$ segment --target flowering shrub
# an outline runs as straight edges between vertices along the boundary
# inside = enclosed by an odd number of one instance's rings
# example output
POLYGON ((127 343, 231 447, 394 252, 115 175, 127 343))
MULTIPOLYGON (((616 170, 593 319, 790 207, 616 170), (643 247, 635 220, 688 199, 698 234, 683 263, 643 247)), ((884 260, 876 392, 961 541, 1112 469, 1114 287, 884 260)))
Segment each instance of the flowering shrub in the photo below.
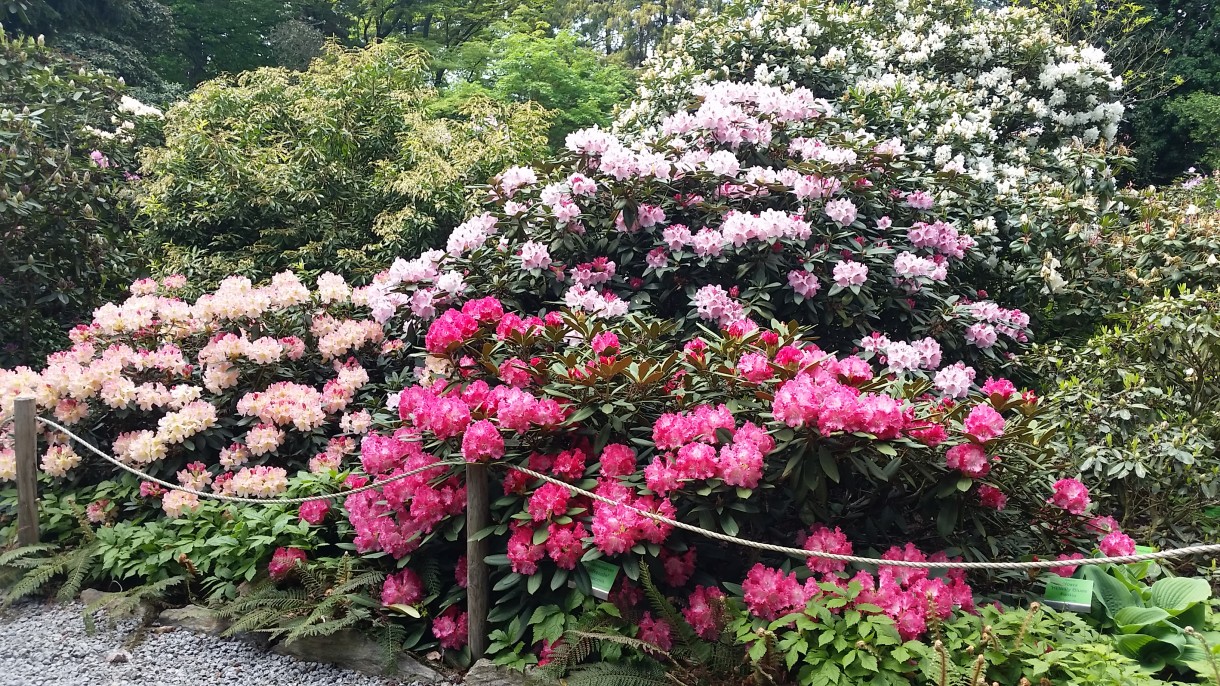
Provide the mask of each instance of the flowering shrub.
MULTIPOLYGON (((230 277, 215 291, 189 303, 176 296, 188 285, 183 277, 136 281, 126 302, 99 307, 92 322, 71 331, 72 348, 49 356, 41 373, 24 367, 0 371, 0 417, 12 417, 14 398, 25 393, 35 397, 38 410, 131 465, 193 489, 243 497, 268 498, 285 494, 293 487, 289 477, 301 469, 326 475, 343 469, 373 419, 364 407, 402 348, 402 342, 387 340, 382 325, 368 319, 357 294, 339 277, 325 273, 312 291, 289 272, 257 288, 243 277, 230 277)), ((78 450, 57 432, 43 430, 42 471, 49 476, 90 484, 110 469, 84 468, 78 450)), ((200 504, 197 496, 144 483, 137 497, 159 502, 169 517, 181 517, 200 504)), ((13 478, 12 425, 0 434, 0 480, 13 478)), ((326 515, 315 506, 302 512, 302 518, 319 520, 326 515)))
MULTIPOLYGON (((773 319, 818 323, 825 348, 848 351, 874 332, 866 346, 897 369, 939 366, 940 345, 952 356, 998 360, 1028 337, 1028 315, 996 304, 959 278, 962 266, 985 260, 972 234, 941 217, 902 141, 877 137, 833 116, 833 107, 806 90, 722 83, 700 89, 701 106, 669 115, 658 132, 631 145, 596 128, 570 135, 565 159, 544 176, 527 167, 511 167, 493 180, 488 211, 469 219, 451 234, 445 251, 429 251, 414 260, 400 260, 374 279, 369 299, 376 317, 385 319, 401 308, 429 320, 473 293, 493 294, 529 313, 552 299, 593 316, 613 318, 634 310, 675 319, 688 331, 700 326, 748 328, 773 319)), ((469 325, 462 319, 446 319, 425 345, 434 354, 469 325)))
POLYGON ((1094 325, 1111 295, 1095 277, 1103 253, 1092 237, 1138 221, 1132 197, 1119 191, 1113 169, 1129 162, 1111 142, 1123 113, 1122 82, 1099 48, 1066 41, 1054 32, 1052 19, 1030 7, 1007 7, 984 11, 963 0, 907 0, 841 4, 788 0, 756 10, 750 3, 733 3, 676 28, 673 44, 646 63, 636 102, 622 113, 618 127, 636 137, 656 130, 673 109, 687 106, 707 84, 733 79, 783 88, 802 87, 834 103, 844 117, 865 124, 880 139, 896 137, 905 142, 909 156, 922 162, 927 189, 943 215, 953 218, 978 241, 988 261, 972 273, 968 281, 998 297, 1025 304, 1045 337, 1094 325), (1047 252, 1076 272, 1070 289, 1048 288, 1041 268, 1047 252))
MULTIPOLYGON (((1044 475, 1055 468, 1042 452, 1039 398, 1000 378, 977 383, 973 367, 880 363, 871 350, 850 357, 824 352, 796 327, 740 329, 686 339, 673 324, 637 315, 608 320, 579 310, 522 317, 489 296, 441 312, 425 333, 428 356, 415 381, 389 397, 402 423, 369 434, 360 445, 364 475, 348 477, 354 486, 457 458, 494 464, 493 520, 506 552, 492 557, 499 596, 492 621, 529 615, 570 581, 585 598, 593 591, 584 561, 601 556, 620 564, 627 580, 637 578, 644 564, 675 593, 699 584, 690 601, 690 621, 697 631, 707 620, 699 609, 725 580, 742 579, 741 598, 753 616, 766 621, 803 607, 827 584, 846 584, 845 565, 812 558, 803 576, 760 564, 746 569, 739 554, 638 514, 646 510, 731 535, 836 553, 880 551, 889 559, 928 560, 910 540, 974 558, 984 548, 1019 555, 1033 547, 1053 550, 1065 540, 1097 540, 1085 487, 1051 483, 1044 475), (521 465, 598 494, 594 500, 506 467, 521 465), (776 539, 775 531, 807 531, 807 535, 776 539)), ((344 504, 361 553, 384 552, 403 562, 459 558, 452 545, 464 506, 463 472, 440 466, 383 488, 350 496, 344 504)), ((944 598, 943 613, 971 605, 971 592, 960 575, 930 580, 924 572, 892 570, 857 576, 869 604, 896 621, 900 634, 909 638, 923 633, 928 593, 944 598)), ((440 615, 432 627, 437 639, 452 642, 452 616, 440 615)), ((440 603, 454 612, 462 593, 456 586, 440 603)), ((641 628, 663 640, 663 630, 642 622, 641 628)), ((553 640, 538 627, 532 641, 553 640)))
POLYGON ((1055 442, 1124 514, 1124 525, 1159 543, 1200 540, 1200 514, 1220 493, 1216 458, 1220 429, 1214 409, 1219 399, 1215 382, 1219 375, 1220 337, 1216 335, 1220 298, 1214 290, 1183 291, 1151 300, 1139 306, 1077 348, 1059 344, 1040 347, 1031 358, 1037 371, 1057 385, 1050 399, 1059 410, 1050 417, 1059 430, 1055 442))

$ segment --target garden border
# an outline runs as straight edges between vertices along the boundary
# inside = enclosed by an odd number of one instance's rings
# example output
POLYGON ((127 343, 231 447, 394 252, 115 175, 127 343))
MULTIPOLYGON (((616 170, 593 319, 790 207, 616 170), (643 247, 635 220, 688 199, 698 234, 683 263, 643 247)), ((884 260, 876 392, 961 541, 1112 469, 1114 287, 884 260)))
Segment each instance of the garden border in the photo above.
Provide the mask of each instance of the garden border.
POLYGON ((15 400, 16 445, 19 519, 18 533, 21 546, 38 543, 37 495, 36 424, 41 423, 61 432, 96 455, 130 473, 167 488, 218 501, 262 505, 290 505, 349 496, 440 467, 467 465, 467 553, 468 569, 467 606, 471 653, 478 660, 487 650, 487 615, 490 605, 485 536, 474 536, 491 525, 487 487, 487 465, 510 468, 542 481, 563 486, 573 493, 610 505, 623 507, 643 517, 715 540, 804 559, 817 558, 857 564, 926 569, 999 570, 1046 569, 1071 565, 1127 564, 1149 560, 1169 559, 1204 553, 1220 553, 1220 544, 1202 544, 1167 550, 1120 556, 1108 556, 1067 560, 996 561, 976 562, 889 560, 808 550, 759 542, 708 530, 619 502, 525 467, 500 462, 490 463, 455 460, 441 461, 356 488, 325 495, 282 499, 257 499, 209 493, 170 483, 147 474, 102 451, 57 422, 36 416, 34 398, 20 397, 15 400))

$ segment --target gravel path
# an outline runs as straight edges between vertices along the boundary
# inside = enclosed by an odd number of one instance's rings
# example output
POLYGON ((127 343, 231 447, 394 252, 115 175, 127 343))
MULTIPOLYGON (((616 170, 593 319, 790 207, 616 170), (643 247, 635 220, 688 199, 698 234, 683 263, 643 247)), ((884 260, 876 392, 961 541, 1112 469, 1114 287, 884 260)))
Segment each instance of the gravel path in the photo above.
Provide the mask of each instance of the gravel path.
POLYGON ((0 615, 0 686, 413 686, 413 682, 364 675, 323 664, 306 662, 264 651, 247 642, 215 638, 185 630, 149 631, 140 643, 124 649, 124 642, 136 625, 133 621, 120 622, 113 631, 104 619, 97 622, 97 634, 87 635, 82 618, 82 603, 62 605, 26 604, 0 615))

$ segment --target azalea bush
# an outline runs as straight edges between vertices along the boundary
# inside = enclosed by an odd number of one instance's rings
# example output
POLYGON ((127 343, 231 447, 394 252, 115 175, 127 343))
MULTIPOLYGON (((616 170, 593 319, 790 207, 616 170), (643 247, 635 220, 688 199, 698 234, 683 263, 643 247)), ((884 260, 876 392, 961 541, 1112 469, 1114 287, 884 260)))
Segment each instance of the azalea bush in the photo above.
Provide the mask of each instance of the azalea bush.
MULTIPOLYGON (((670 323, 638 316, 607 322, 580 312, 517 315, 494 298, 479 298, 442 313, 426 330, 427 357, 416 381, 389 398, 403 422, 369 435, 361 444, 362 475, 348 477, 349 486, 437 466, 378 490, 350 496, 345 503, 357 552, 386 552, 406 568, 385 587, 395 604, 418 605, 425 589, 412 569, 416 560, 452 559, 458 579, 465 567, 453 529, 465 508, 463 472, 439 464, 450 459, 492 463, 495 483, 491 534, 505 553, 491 556, 497 600, 491 619, 511 633, 504 645, 554 643, 567 624, 553 615, 590 601, 593 583, 584 562, 601 557, 621 568, 621 594, 639 593, 634 583, 646 565, 667 592, 688 600, 688 623, 715 635, 714 613, 697 609, 733 588, 754 620, 765 623, 804 608, 831 587, 857 581, 862 611, 888 616, 905 639, 920 637, 927 628, 929 592, 943 600, 942 617, 972 605, 970 587, 959 573, 931 579, 925 572, 848 573, 846 564, 811 558, 799 569, 674 529, 639 514, 649 511, 726 534, 817 551, 925 561, 930 550, 973 558, 1057 550, 1069 540, 1064 560, 1099 547, 1105 553, 1129 552, 1134 544, 1107 518, 1098 519, 1085 486, 1073 478, 1050 479, 1056 467, 1041 450, 1038 399, 1000 378, 972 384, 960 362, 937 374, 872 365, 862 356, 837 356, 817 348, 797 327, 728 326, 725 331, 687 339, 670 323), (509 465, 530 468, 561 482, 543 482, 509 465), (600 498, 580 497, 562 483, 590 490, 600 498)), ((442 646, 460 648, 462 589, 455 583, 432 627, 442 646)), ((670 620, 658 632, 677 631, 670 620)))
POLYGON ((143 261, 135 251, 127 208, 138 165, 135 158, 139 146, 156 127, 160 112, 128 97, 122 83, 98 71, 88 70, 31 38, 9 35, 0 30, 0 144, 7 153, 0 156, 0 305, 0 365, 30 364, 66 343, 65 331, 107 299, 116 296, 140 269, 143 261))
POLYGON ((139 198, 145 245, 159 257, 156 267, 161 274, 183 273, 202 288, 237 273, 259 281, 291 267, 308 279, 334 269, 359 284, 399 254, 413 254, 436 243, 463 218, 469 198, 465 185, 484 182, 490 175, 515 162, 532 159, 545 149, 550 116, 534 104, 499 104, 473 97, 450 118, 430 117, 426 111, 438 95, 424 84, 428 78, 425 55, 395 43, 383 43, 359 51, 331 47, 303 73, 269 67, 207 82, 167 113, 164 145, 148 151, 143 159, 146 179, 139 198))

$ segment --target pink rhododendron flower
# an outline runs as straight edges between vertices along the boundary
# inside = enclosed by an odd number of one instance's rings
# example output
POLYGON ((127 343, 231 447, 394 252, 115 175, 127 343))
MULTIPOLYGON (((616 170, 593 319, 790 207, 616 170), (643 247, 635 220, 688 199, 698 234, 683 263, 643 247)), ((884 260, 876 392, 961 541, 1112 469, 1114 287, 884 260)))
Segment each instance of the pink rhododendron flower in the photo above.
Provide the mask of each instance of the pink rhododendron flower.
POLYGON ((837 263, 833 269, 833 277, 836 284, 843 288, 862 285, 866 282, 869 271, 867 266, 861 263, 848 260, 837 263))
POLYGON ((788 283, 795 293, 804 298, 811 298, 820 290, 820 282, 815 274, 802 270, 793 270, 788 273, 787 278, 788 283))
POLYGON ((766 355, 758 353, 747 353, 740 358, 737 365, 737 370, 746 381, 757 383, 767 380, 773 376, 769 360, 766 355))
POLYGON ((285 579, 293 571, 298 563, 304 563, 307 559, 305 551, 297 548, 290 548, 280 547, 275 550, 268 568, 271 578, 277 581, 285 579))
POLYGON ((638 638, 643 641, 650 643, 665 651, 669 651, 672 647, 672 630, 669 624, 663 619, 654 619, 650 612, 645 612, 638 622, 639 629, 638 638))
POLYGON ((602 356, 614 355, 618 353, 620 349, 620 344, 617 335, 609 331, 604 331, 592 337, 591 346, 595 354, 602 356))
MULTIPOLYGON (((1048 568, 1048 571, 1061 577, 1068 578, 1072 577, 1078 569, 1079 565, 1064 565, 1064 566, 1048 568)), ((1080 552, 1069 554, 1061 554, 1055 559, 1065 561, 1084 559, 1080 552)))
MULTIPOLYGON (((805 550, 843 555, 853 555, 853 547, 846 537, 837 526, 833 531, 821 524, 816 524, 812 528, 803 546, 805 550)), ((843 571, 847 566, 846 562, 816 557, 808 557, 806 564, 813 572, 830 573, 843 571)))
POLYGON ((479 420, 471 424, 467 429, 462 440, 462 456, 468 462, 475 462, 501 458, 505 452, 504 440, 499 431, 489 420, 479 420))
POLYGON ((698 635, 705 640, 713 640, 719 636, 721 629, 722 617, 721 604, 725 595, 720 589, 701 586, 697 586, 688 601, 688 606, 682 610, 684 617, 698 635))
POLYGON ((854 222, 857 217, 857 207, 849 200, 843 197, 842 199, 834 200, 827 203, 824 210, 826 215, 841 226, 846 226, 854 222))
POLYGON ((636 455, 635 450, 624 444, 609 444, 603 450, 600 460, 601 465, 600 472, 602 476, 611 477, 630 475, 636 470, 636 455))
POLYGON ((1133 554, 1135 550, 1135 543, 1133 539, 1120 531, 1115 530, 1106 535, 1099 543, 1099 549, 1103 555, 1112 557, 1117 556, 1124 556, 1133 554))
POLYGON ((993 440, 1003 434, 1005 426, 1005 420, 991 405, 981 405, 974 406, 964 422, 965 432, 982 442, 993 440))
POLYGON ((555 562, 557 567, 569 570, 573 569, 583 556, 585 552, 583 540, 585 536, 584 527, 575 521, 565 525, 551 523, 548 527, 548 537, 545 543, 546 554, 555 562))
POLYGON ((1006 400, 1016 393, 1016 389, 1012 382, 1006 379, 997 379, 989 377, 982 387, 983 394, 989 397, 996 396, 1006 400))
POLYGON ((990 469, 990 465, 985 451, 979 444, 967 443, 955 446, 949 449, 946 454, 946 463, 948 468, 956 469, 966 476, 977 479, 986 476, 990 469))
POLYGON ((387 576, 382 588, 381 599, 382 605, 414 605, 420 602, 425 595, 423 582, 417 573, 410 569, 404 569, 396 573, 387 576))
POLYGON ((762 619, 773 620, 785 614, 803 609, 808 601, 804 588, 797 580, 795 572, 791 572, 785 575, 782 570, 769 568, 759 563, 750 569, 742 585, 745 603, 751 612, 762 619))
POLYGON ((542 485, 530 498, 528 504, 528 511, 534 522, 542 522, 567 513, 570 491, 561 485, 549 482, 542 485))
POLYGON ((1058 480, 1053 486, 1054 494, 1047 502, 1076 515, 1083 514, 1089 505, 1090 501, 1088 489, 1079 481, 1072 478, 1058 480))
POLYGON ((980 506, 1001 511, 1005 508, 1007 501, 1007 496, 999 489, 988 484, 979 484, 977 491, 978 499, 980 506))
POLYGON ((662 549, 661 556, 662 569, 667 584, 674 587, 680 587, 686 584, 693 574, 696 566, 696 552, 694 548, 690 548, 684 553, 680 554, 671 552, 666 549, 662 549))
POLYGON ((445 612, 433 620, 432 630, 433 634, 438 640, 442 648, 453 650, 459 650, 466 645, 468 638, 468 613, 458 611, 458 606, 454 605, 449 607, 445 612))
POLYGON ((331 507, 327 501, 308 501, 300 505, 298 513, 301 520, 312 525, 318 525, 324 521, 331 507))
POLYGON ((546 554, 545 546, 533 544, 534 529, 526 524, 515 523, 507 545, 507 554, 512 570, 517 573, 528 576, 537 572, 537 564, 546 554))

